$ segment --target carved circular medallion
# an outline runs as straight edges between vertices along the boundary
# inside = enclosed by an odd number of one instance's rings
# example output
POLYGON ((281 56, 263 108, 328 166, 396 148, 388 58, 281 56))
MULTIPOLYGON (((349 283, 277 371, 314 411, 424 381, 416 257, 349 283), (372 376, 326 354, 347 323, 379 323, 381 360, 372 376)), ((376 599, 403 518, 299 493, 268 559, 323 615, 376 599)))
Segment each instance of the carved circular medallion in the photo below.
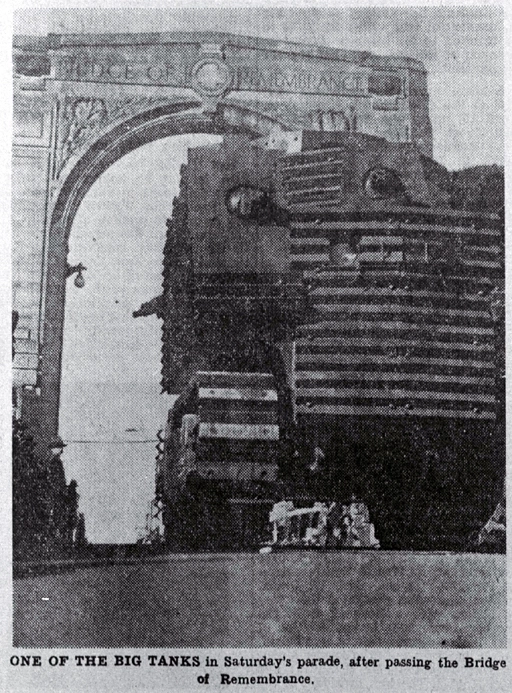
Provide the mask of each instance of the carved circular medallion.
POLYGON ((230 69, 224 62, 219 59, 213 57, 201 60, 195 64, 192 70, 192 86, 199 94, 207 96, 222 96, 231 83, 232 77, 230 69))

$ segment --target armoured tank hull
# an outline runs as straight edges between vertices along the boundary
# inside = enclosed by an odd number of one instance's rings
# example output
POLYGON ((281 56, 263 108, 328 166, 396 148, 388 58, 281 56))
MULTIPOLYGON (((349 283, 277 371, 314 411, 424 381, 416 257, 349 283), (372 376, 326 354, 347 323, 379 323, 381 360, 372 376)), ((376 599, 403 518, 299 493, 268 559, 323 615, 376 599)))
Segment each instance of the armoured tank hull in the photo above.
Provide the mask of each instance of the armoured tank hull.
MULTIPOLYGON (((260 373, 273 380, 276 445, 250 449, 227 438, 222 454, 210 447, 199 482, 213 498, 202 506, 215 508, 205 522, 218 539, 200 541, 201 546, 247 548, 262 542, 266 517, 273 503, 289 496, 301 507, 316 500, 334 502, 355 493, 368 504, 383 548, 464 549, 473 530, 480 527, 497 503, 504 472, 503 216, 498 211, 464 209, 454 192, 454 177, 410 143, 391 143, 379 138, 349 133, 301 132, 300 151, 271 150, 269 142, 226 136, 224 144, 191 152, 169 226, 160 315, 163 319, 163 389, 177 392, 198 369, 225 373, 226 381, 260 373), (242 478, 248 461, 259 454, 271 461, 272 476, 242 478), (197 196, 200 176, 209 175, 208 195, 197 196), (216 455, 214 479, 206 469, 216 455)), ((168 482, 164 494, 168 536, 185 535, 176 518, 190 516, 188 491, 171 492, 168 482)), ((222 413, 231 426, 253 425, 234 399, 222 413)), ((169 451, 162 475, 177 478, 169 451)))

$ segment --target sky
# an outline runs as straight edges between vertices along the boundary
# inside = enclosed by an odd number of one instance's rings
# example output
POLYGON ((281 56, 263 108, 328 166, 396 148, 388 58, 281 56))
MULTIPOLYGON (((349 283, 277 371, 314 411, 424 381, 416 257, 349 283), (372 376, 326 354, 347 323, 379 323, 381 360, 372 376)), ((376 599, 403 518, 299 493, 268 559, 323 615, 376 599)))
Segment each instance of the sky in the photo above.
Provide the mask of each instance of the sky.
MULTIPOLYGON (((130 314, 143 302, 160 293, 165 221, 171 215, 173 195, 177 194, 179 165, 186 159, 187 147, 214 140, 206 135, 169 138, 143 146, 112 165, 93 185, 78 210, 71 233, 69 263, 88 266, 85 288, 77 290, 70 281, 67 288, 61 400, 61 435, 69 442, 63 457, 68 479, 76 478, 90 542, 128 542, 136 539, 154 491, 155 444, 134 442, 154 439, 157 429, 163 427, 173 398, 160 394, 160 321, 153 317, 133 319, 130 314)), ((501 13, 495 8, 410 8, 304 9, 259 7, 231 9, 149 9, 127 10, 33 9, 16 12, 13 32, 27 34, 218 30, 386 54, 406 55, 423 60, 429 75, 430 111, 434 135, 434 157, 451 169, 480 164, 503 163, 503 47, 501 13)))

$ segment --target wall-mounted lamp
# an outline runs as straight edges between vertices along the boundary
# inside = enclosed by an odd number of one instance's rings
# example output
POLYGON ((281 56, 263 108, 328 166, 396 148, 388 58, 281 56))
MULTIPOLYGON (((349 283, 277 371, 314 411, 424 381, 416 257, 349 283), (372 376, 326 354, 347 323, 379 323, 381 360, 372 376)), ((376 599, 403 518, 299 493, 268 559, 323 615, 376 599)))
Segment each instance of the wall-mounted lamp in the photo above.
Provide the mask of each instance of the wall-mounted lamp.
POLYGON ((67 270, 66 277, 69 277, 76 273, 77 275, 74 281, 74 285, 78 288, 83 288, 85 284, 85 280, 83 276, 82 272, 88 269, 80 263, 74 266, 67 264, 67 270))
POLYGON ((66 445, 60 436, 57 436, 51 440, 48 446, 50 450, 52 457, 56 457, 60 456, 63 452, 64 448, 66 445))

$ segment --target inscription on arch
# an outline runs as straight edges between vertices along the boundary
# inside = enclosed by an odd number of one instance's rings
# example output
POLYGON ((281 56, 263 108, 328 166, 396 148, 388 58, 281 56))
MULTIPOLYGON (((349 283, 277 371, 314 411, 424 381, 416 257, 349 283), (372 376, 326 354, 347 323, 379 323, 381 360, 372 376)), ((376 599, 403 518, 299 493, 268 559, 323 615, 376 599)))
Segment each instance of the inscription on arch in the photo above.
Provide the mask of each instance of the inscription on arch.
MULTIPOLYGON (((376 81, 371 67, 333 60, 323 60, 313 57, 297 57, 276 53, 264 52, 256 59, 253 52, 226 48, 222 59, 204 59, 198 44, 110 47, 105 46, 59 50, 53 51, 54 71, 56 79, 68 81, 85 81, 127 84, 156 85, 214 90, 215 94, 222 94, 229 85, 233 90, 312 94, 365 96, 369 94, 369 85, 376 81), (202 83, 213 79, 218 88, 202 83)), ((401 94, 404 77, 401 70, 394 69, 387 73, 387 82, 400 85, 401 94)))

